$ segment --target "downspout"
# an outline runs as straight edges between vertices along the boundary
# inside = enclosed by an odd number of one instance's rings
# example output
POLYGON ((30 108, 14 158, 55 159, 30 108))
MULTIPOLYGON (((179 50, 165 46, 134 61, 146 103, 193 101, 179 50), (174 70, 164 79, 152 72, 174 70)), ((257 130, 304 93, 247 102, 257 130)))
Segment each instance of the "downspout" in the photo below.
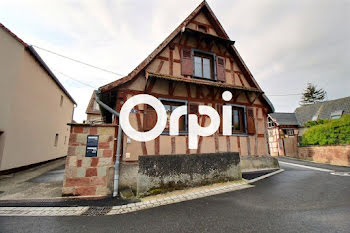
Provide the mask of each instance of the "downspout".
MULTIPOLYGON (((117 144, 116 153, 115 169, 114 174, 114 180, 113 197, 117 196, 118 195, 119 177, 119 170, 120 158, 121 144, 122 130, 120 122, 119 121, 118 128, 117 144)), ((98 95, 100 92, 96 90, 95 91, 95 100, 99 105, 112 114, 119 118, 120 114, 101 101, 98 96, 98 95)))

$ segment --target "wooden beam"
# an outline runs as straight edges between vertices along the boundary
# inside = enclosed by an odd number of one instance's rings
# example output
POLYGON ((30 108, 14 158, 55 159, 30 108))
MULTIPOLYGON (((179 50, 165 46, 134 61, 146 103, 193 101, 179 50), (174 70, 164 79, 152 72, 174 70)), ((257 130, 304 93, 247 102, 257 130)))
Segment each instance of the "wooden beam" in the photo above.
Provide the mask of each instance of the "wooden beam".
POLYGON ((161 60, 157 68, 156 73, 160 73, 161 70, 163 66, 164 62, 164 60, 161 60))

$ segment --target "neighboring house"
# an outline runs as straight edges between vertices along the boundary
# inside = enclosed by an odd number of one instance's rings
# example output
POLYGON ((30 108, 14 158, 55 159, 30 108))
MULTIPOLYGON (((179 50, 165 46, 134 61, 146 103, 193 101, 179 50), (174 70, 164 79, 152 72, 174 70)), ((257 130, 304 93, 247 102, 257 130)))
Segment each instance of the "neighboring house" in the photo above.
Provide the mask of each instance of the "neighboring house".
POLYGON ((350 114, 350 96, 343 98, 332 100, 299 107, 295 110, 295 114, 300 124, 300 130, 299 135, 302 135, 305 130, 304 124, 308 121, 315 121, 321 119, 333 119, 340 118, 344 114, 350 114))
POLYGON ((0 85, 0 171, 21 167, 65 156, 67 153, 68 142, 70 133, 70 127, 66 124, 72 122, 73 110, 76 103, 70 95, 36 52, 33 47, 28 45, 1 24, 0 25, 0 70, 1 74, 0 85))
MULTIPOLYGON (((136 94, 149 94, 158 98, 164 105, 169 116, 177 106, 187 105, 189 114, 198 114, 198 105, 207 105, 217 109, 221 116, 222 105, 231 105, 233 110, 232 121, 233 132, 231 136, 223 136, 221 126, 218 132, 211 136, 199 138, 197 150, 188 150, 187 117, 180 117, 180 136, 170 136, 167 125, 162 135, 152 141, 142 142, 131 140, 124 135, 122 151, 122 162, 136 162, 139 156, 146 155, 198 153, 222 152, 231 151, 238 152, 242 155, 268 155, 267 130, 267 114, 274 111, 273 107, 247 67, 237 50, 220 23, 206 2, 204 0, 153 52, 127 76, 101 87, 101 100, 118 111, 126 100, 136 94), (233 97, 231 101, 224 101, 220 95, 226 90, 232 91, 233 97)), ((152 129, 157 119, 155 111, 147 105, 138 105, 130 115, 130 120, 133 127, 140 131, 146 131, 152 129)), ((118 119, 112 120, 112 115, 101 108, 102 115, 107 123, 117 123, 118 119)), ((199 121, 202 126, 207 126, 210 119, 204 115, 199 115, 199 121)))
POLYGON ((268 130, 269 142, 270 154, 273 156, 284 156, 286 155, 291 156, 297 154, 298 130, 299 124, 297 119, 294 113, 280 113, 277 112, 268 114, 268 130))
POLYGON ((95 92, 93 92, 86 110, 87 118, 86 123, 101 123, 103 122, 103 118, 102 118, 99 106, 95 100, 95 92))

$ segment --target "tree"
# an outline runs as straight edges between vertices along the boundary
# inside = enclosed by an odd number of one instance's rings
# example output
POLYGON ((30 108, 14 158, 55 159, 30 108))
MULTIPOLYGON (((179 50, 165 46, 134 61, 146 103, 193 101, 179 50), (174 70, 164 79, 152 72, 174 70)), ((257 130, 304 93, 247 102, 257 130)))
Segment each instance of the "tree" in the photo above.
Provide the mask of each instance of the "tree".
POLYGON ((302 94, 302 96, 300 104, 303 105, 313 104, 322 101, 326 96, 326 91, 321 88, 318 89, 317 86, 311 83, 308 83, 306 88, 302 94))

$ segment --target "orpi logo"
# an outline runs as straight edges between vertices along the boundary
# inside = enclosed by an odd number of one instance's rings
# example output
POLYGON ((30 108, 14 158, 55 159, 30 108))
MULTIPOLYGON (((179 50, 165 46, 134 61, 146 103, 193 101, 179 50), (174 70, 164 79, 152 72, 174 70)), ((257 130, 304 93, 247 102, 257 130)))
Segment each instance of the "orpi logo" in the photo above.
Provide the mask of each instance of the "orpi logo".
MULTIPOLYGON (((127 136, 137 141, 148 141, 153 140, 159 136, 164 131, 167 121, 167 116, 165 108, 161 101, 153 96, 146 94, 140 94, 132 97, 126 101, 122 107, 120 114, 120 123, 123 130, 127 136), (129 115, 135 106, 141 104, 147 104, 154 108, 157 114, 157 122, 153 129, 146 132, 141 132, 134 129, 131 125, 129 119, 129 115)), ((198 109, 199 114, 209 116, 210 120, 210 124, 204 128, 198 124, 198 116, 195 114, 188 114, 188 127, 189 149, 197 149, 198 141, 198 136, 209 136, 215 133, 218 129, 220 125, 220 117, 217 111, 210 106, 200 105, 198 109)), ((187 106, 185 105, 176 108, 171 114, 169 122, 170 127, 169 132, 170 135, 179 135, 179 118, 184 115, 187 115, 187 106)), ((223 105, 223 135, 232 135, 232 107, 229 105, 223 105)), ((232 98, 232 92, 226 91, 222 93, 222 98, 226 101, 230 101, 232 98)))

